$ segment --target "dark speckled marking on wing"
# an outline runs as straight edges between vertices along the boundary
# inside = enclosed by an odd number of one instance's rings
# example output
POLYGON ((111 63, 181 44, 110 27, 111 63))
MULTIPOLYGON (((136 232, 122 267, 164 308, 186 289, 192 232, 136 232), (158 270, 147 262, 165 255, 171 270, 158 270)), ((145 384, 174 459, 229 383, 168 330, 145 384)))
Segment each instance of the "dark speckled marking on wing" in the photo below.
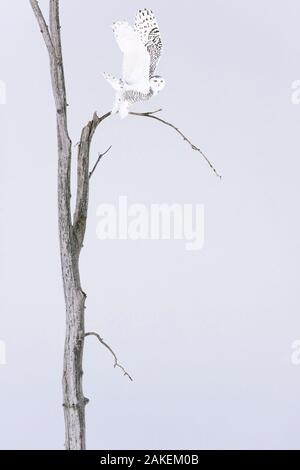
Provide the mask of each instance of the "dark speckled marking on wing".
POLYGON ((122 93, 122 99, 127 101, 131 104, 136 103, 140 101, 144 101, 148 100, 152 97, 153 93, 154 92, 150 89, 148 93, 142 93, 135 90, 127 90, 122 93))
POLYGON ((135 19, 135 23, 134 27, 140 38, 143 43, 147 49, 149 53, 150 57, 150 62, 149 79, 153 76, 161 55, 162 47, 162 43, 160 33, 157 22, 153 13, 152 10, 147 9, 143 9, 138 12, 135 19))

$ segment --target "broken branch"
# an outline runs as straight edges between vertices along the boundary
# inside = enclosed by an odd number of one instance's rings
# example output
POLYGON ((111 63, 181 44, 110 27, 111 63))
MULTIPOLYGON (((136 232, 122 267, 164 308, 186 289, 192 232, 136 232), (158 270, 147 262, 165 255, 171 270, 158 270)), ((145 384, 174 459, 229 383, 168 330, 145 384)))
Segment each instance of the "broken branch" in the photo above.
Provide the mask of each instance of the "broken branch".
POLYGON ((89 174, 89 177, 90 179, 93 174, 98 164, 102 157, 106 155, 112 147, 112 144, 106 151, 101 154, 101 153, 98 154, 98 158, 89 174))
POLYGON ((172 128, 190 145, 193 150, 198 151, 208 164, 213 171, 217 177, 221 178, 221 175, 218 173, 213 165, 207 157, 202 151, 201 149, 196 146, 184 135, 180 129, 171 123, 165 120, 154 115, 155 114, 163 110, 161 109, 151 112, 146 112, 142 113, 132 112, 129 113, 130 115, 146 117, 154 119, 172 128))
POLYGON ((114 358, 114 367, 118 367, 119 368, 123 371, 124 375, 124 376, 128 376, 128 377, 132 382, 133 380, 133 379, 121 364, 119 364, 118 359, 115 353, 109 345, 101 338, 99 334, 95 332, 87 332, 86 334, 85 332, 85 337, 88 336, 95 336, 103 346, 107 348, 110 352, 114 358))

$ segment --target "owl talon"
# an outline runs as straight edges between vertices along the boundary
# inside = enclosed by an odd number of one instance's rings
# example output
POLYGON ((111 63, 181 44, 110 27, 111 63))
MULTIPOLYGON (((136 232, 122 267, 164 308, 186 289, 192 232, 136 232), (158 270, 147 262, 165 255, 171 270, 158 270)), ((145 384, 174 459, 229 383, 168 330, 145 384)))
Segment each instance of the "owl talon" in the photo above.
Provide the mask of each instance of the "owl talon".
POLYGON ((129 103, 125 101, 120 104, 119 111, 119 115, 121 119, 123 119, 127 117, 129 113, 129 103))

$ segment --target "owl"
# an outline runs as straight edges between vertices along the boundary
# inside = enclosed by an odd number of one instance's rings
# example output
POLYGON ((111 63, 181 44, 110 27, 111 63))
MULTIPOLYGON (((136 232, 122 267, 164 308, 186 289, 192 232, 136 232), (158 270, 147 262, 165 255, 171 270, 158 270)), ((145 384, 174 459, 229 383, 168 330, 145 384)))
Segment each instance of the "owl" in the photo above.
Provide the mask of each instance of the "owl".
POLYGON ((137 102, 147 100, 161 91, 165 85, 165 81, 161 76, 155 75, 155 71, 161 56, 162 45, 160 33, 156 19, 152 11, 148 9, 138 10, 133 28, 127 21, 118 21, 112 24, 113 32, 117 43, 123 55, 122 78, 118 79, 107 73, 103 73, 104 77, 116 92, 115 99, 112 110, 112 114, 118 113, 121 118, 125 118, 128 114, 130 105, 137 102))

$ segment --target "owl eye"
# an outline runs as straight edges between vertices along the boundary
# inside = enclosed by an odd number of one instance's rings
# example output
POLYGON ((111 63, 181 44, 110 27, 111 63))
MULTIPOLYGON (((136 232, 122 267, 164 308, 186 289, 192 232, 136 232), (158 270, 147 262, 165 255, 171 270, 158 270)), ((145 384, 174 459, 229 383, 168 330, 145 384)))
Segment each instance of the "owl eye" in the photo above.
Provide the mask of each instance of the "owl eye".
POLYGON ((157 83, 157 81, 158 80, 154 79, 154 82, 157 83))

